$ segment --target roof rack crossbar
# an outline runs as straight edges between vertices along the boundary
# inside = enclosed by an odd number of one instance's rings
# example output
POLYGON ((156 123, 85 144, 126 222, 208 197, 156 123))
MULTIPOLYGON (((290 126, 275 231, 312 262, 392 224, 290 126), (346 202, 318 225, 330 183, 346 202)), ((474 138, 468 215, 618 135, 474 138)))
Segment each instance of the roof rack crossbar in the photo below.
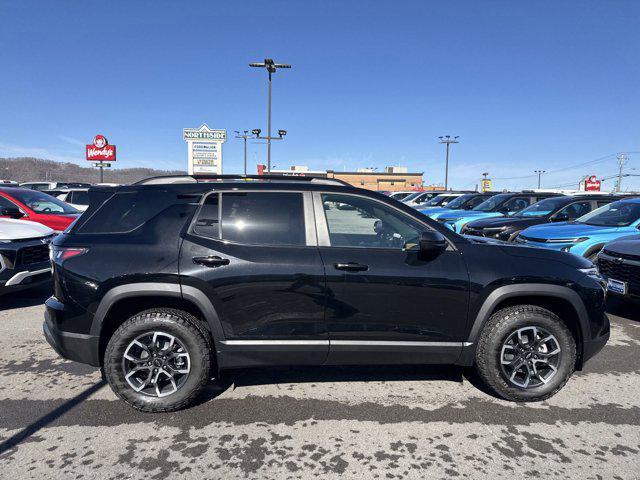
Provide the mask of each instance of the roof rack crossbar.
POLYGON ((219 175, 197 174, 191 175, 178 175, 158 176, 152 177, 138 181, 134 185, 164 184, 173 183, 193 183, 204 180, 270 180, 298 182, 310 182, 324 184, 347 186, 352 186, 348 183, 338 179, 331 178, 304 176, 282 175, 245 175, 229 174, 219 175))

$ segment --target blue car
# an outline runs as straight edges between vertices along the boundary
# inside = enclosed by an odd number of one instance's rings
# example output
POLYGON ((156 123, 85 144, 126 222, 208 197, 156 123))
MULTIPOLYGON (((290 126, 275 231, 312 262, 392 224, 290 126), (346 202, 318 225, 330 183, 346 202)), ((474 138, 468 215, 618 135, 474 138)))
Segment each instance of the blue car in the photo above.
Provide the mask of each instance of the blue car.
MULTIPOLYGON (((462 194, 448 199, 448 204, 445 200, 447 199, 437 197, 428 202, 424 206, 417 208, 420 212, 434 219, 443 213, 459 210, 471 210, 483 202, 488 198, 496 194, 495 193, 489 192, 482 193, 476 192, 477 193, 462 194)), ((447 195, 441 195, 438 197, 444 197, 447 195)))
POLYGON ((504 193, 495 195, 469 211, 454 211, 447 213, 441 213, 435 219, 452 230, 458 232, 469 222, 483 218, 498 217, 515 213, 543 199, 559 195, 555 193, 533 192, 523 192, 519 193, 504 193))
POLYGON ((594 260, 604 244, 621 237, 637 233, 640 226, 640 198, 631 198, 614 202, 597 209, 583 216, 572 222, 562 222, 533 226, 522 231, 515 241, 517 243, 569 252, 594 260))

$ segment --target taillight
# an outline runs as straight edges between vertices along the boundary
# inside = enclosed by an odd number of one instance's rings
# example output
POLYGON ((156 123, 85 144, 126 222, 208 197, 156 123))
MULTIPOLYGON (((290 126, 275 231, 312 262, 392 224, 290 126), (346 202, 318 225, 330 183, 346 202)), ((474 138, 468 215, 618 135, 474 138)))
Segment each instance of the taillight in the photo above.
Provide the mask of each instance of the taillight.
POLYGON ((60 247, 51 245, 50 250, 50 258, 52 262, 58 263, 62 263, 67 260, 74 257, 82 255, 88 252, 88 248, 68 247, 60 247))

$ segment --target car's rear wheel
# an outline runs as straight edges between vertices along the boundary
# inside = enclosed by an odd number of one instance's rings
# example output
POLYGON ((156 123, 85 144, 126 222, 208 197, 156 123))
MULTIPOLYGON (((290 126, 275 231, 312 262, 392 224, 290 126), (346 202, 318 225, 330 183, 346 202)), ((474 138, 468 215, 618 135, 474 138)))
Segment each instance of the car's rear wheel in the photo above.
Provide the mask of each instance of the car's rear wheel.
POLYGON ((115 331, 106 348, 104 359, 105 376, 116 395, 138 410, 149 412, 164 412, 176 410, 190 406, 206 385, 210 377, 211 367, 210 357, 211 351, 209 335, 196 318, 185 312, 171 309, 152 309, 140 313, 127 320, 115 331))
POLYGON ((523 305, 503 309, 493 314, 481 332, 476 353, 475 365, 479 375, 486 385, 497 395, 508 400, 517 401, 540 401, 551 397, 565 385, 573 372, 576 360, 576 344, 571 332, 558 316, 546 309, 531 305, 523 305))

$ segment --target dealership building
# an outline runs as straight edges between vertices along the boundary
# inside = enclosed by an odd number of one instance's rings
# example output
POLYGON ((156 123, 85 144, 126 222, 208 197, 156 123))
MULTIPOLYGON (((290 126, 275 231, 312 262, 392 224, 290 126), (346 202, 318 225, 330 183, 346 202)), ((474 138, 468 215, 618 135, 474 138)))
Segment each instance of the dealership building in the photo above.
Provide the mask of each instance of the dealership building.
MULTIPOLYGON (((435 186, 423 186, 423 172, 408 172, 408 168, 395 166, 387 167, 382 171, 364 168, 355 171, 315 170, 311 170, 305 166, 293 166, 288 169, 272 169, 270 174, 285 175, 291 175, 310 176, 322 178, 330 178, 344 181, 354 186, 371 190, 380 191, 391 191, 414 190, 426 189, 427 190, 443 190, 443 187, 435 186)), ((265 165, 258 165, 258 174, 265 174, 266 170, 265 165)))

